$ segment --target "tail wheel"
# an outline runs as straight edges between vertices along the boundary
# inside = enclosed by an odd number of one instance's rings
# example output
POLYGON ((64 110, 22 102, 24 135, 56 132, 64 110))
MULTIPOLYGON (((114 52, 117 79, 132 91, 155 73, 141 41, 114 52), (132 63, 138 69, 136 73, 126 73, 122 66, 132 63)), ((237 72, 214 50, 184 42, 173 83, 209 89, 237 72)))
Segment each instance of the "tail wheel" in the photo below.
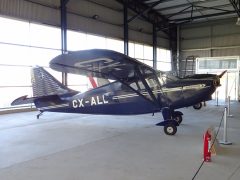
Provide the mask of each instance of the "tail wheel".
POLYGON ((164 131, 166 135, 175 135, 177 131, 177 127, 172 123, 170 123, 164 126, 164 131))

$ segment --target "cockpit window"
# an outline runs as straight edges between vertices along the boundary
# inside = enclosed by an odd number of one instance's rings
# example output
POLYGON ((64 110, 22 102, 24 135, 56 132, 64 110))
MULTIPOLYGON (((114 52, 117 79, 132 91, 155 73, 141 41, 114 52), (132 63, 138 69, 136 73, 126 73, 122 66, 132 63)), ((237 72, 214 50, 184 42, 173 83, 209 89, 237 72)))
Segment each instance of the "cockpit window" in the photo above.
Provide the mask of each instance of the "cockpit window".
POLYGON ((152 89, 160 88, 156 78, 154 77, 148 77, 150 78, 145 78, 146 81, 148 85, 151 89, 154 88, 152 89))
POLYGON ((145 88, 142 82, 140 81, 134 81, 136 82, 132 82, 131 84, 128 84, 134 89, 138 91, 146 90, 145 89, 145 88))

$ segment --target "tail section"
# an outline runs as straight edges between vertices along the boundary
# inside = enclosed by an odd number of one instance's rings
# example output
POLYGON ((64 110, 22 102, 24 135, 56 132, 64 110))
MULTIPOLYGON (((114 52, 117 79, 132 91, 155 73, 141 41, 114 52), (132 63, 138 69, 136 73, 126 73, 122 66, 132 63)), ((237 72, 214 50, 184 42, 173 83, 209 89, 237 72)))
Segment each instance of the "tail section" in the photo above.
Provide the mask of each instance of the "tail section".
POLYGON ((33 92, 33 96, 35 97, 39 97, 53 95, 61 95, 73 92, 73 91, 62 84, 55 78, 45 70, 41 67, 36 67, 32 69, 31 75, 33 92))
POLYGON ((36 103, 42 100, 46 101, 46 98, 51 97, 51 99, 54 95, 54 100, 58 100, 60 104, 61 95, 71 94, 72 95, 76 93, 78 93, 77 92, 68 88, 62 84, 55 78, 49 73, 41 67, 36 67, 32 69, 31 74, 32 85, 33 93, 33 97, 29 98, 27 96, 23 96, 16 99, 10 104, 13 105, 18 105, 34 103, 35 103, 35 104, 37 108, 38 106, 36 103))

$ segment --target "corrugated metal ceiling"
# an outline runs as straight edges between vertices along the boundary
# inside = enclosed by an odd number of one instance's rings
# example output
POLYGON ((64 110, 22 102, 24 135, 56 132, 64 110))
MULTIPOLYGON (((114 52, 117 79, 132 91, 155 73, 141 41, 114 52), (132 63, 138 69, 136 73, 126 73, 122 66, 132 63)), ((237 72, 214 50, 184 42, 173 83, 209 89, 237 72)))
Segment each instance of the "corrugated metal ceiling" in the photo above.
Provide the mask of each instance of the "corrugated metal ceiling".
MULTIPOLYGON (((152 20, 149 15, 148 15, 150 11, 155 13, 153 16, 160 15, 156 21, 161 24, 163 21, 169 23, 173 24, 177 24, 199 22, 204 22, 212 20, 223 19, 235 17, 240 17, 240 0, 109 0, 65 0, 73 6, 74 3, 78 4, 82 1, 94 3, 111 9, 119 12, 123 11, 122 3, 127 2, 129 7, 133 12, 130 11, 129 18, 136 16, 136 12, 141 14, 136 17, 138 18, 142 18, 146 20, 146 15, 149 19, 149 23, 152 20), (139 11, 134 11, 133 8, 134 7, 139 11), (136 7, 138 5, 140 7, 136 7)), ((23 0, 25 1, 38 3, 44 5, 53 7, 58 8, 60 7, 60 0, 23 0)))
POLYGON ((238 16, 236 11, 234 7, 231 2, 236 3, 239 9, 239 0, 186 0, 145 0, 141 2, 143 2, 150 7, 153 3, 160 2, 159 4, 154 7, 153 6, 153 10, 163 15, 167 18, 168 18, 171 23, 175 23, 177 24, 185 22, 197 22, 202 21, 200 22, 218 19, 223 19, 232 17, 236 17, 238 16))

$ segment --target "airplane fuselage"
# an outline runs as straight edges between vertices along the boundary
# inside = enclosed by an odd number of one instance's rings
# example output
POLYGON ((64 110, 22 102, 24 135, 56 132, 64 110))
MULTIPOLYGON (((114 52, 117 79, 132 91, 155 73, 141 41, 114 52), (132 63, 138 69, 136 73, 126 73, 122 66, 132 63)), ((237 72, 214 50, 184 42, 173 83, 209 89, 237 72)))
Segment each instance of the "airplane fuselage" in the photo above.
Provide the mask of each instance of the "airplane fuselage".
POLYGON ((93 89, 83 93, 79 93, 74 95, 56 96, 45 98, 47 99, 42 98, 35 101, 35 103, 39 110, 43 111, 64 112, 73 113, 96 114, 109 114, 118 115, 141 114, 157 112, 161 111, 161 108, 170 106, 173 110, 174 109, 191 106, 200 102, 210 100, 213 92, 215 91, 216 87, 212 86, 210 80, 202 80, 193 82, 192 80, 185 80, 176 84, 172 83, 162 87, 161 89, 156 89, 152 91, 156 98, 158 103, 153 103, 150 99, 149 93, 146 91, 139 92, 135 92, 129 87, 118 82, 114 82, 104 86, 93 89))

